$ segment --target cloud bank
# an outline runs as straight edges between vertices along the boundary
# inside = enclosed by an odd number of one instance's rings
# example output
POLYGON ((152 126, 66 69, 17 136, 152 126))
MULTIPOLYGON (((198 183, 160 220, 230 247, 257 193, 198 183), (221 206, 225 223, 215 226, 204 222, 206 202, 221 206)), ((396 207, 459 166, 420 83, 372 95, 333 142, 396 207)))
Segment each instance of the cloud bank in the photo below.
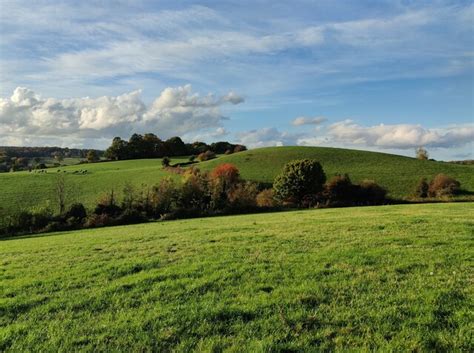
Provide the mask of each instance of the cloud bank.
POLYGON ((245 100, 233 91, 220 97, 210 94, 203 96, 193 92, 191 85, 177 87, 168 87, 148 106, 142 101, 140 90, 117 96, 107 96, 96 98, 77 98, 65 99, 43 98, 28 88, 17 87, 10 98, 0 98, 0 144, 10 141, 27 137, 43 141, 52 138, 76 139, 80 138, 89 139, 110 138, 116 136, 128 136, 133 132, 141 132, 152 131, 157 133, 160 137, 165 138, 175 135, 183 135, 221 126, 226 117, 221 113, 221 106, 228 104, 236 105, 241 103, 245 100))
POLYGON ((404 124, 387 125, 383 124, 372 126, 362 126, 350 120, 345 120, 331 125, 328 129, 328 136, 329 140, 334 142, 372 147, 378 147, 384 149, 412 149, 421 146, 439 148, 450 148, 463 146, 474 141, 474 124, 469 124, 440 128, 425 128, 420 125, 404 124))

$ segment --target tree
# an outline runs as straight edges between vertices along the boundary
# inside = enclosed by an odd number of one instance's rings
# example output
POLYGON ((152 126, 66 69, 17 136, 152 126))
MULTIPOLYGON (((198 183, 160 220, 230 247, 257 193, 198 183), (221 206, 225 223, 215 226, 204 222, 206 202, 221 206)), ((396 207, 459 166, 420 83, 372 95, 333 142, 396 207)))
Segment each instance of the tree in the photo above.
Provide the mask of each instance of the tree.
POLYGON ((180 137, 175 136, 165 141, 165 145, 169 155, 174 156, 183 156, 188 154, 188 151, 186 146, 180 137))
POLYGON ((318 161, 310 159, 304 159, 302 160, 297 160, 287 163, 284 167, 282 173, 275 178, 273 189, 277 200, 295 202, 299 205, 301 205, 305 197, 307 197, 315 195, 322 191, 324 184, 326 180, 326 176, 321 165, 318 161))
POLYGON ((417 185, 415 189, 415 196, 421 198, 426 198, 428 195, 429 189, 429 185, 426 178, 421 178, 417 185))
POLYGON ((111 146, 106 150, 105 155, 106 158, 112 160, 121 160, 129 158, 128 147, 128 143, 120 138, 121 137, 115 137, 112 142, 111 146))
POLYGON ((99 161, 99 158, 96 151, 94 150, 89 150, 86 157, 88 162, 91 163, 99 161))
POLYGON ((420 160, 427 160, 429 159, 429 155, 427 150, 425 149, 426 148, 420 147, 416 149, 416 158, 420 160))
POLYGON ((65 210, 67 194, 65 176, 61 173, 62 174, 57 174, 55 179, 54 182, 53 189, 56 199, 58 203, 59 210, 59 214, 63 214, 65 210))

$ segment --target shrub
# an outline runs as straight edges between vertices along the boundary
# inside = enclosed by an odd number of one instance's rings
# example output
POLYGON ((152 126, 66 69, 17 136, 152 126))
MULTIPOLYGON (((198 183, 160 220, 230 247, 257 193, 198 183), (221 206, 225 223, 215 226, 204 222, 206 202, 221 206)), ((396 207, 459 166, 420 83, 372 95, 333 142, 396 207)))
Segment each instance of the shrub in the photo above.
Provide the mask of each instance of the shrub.
POLYGON ((233 152, 236 153, 240 152, 245 151, 247 150, 246 146, 242 145, 236 145, 233 152))
POLYGON ((214 209, 223 209, 227 207, 228 201, 228 195, 230 190, 238 183, 240 179, 240 175, 238 169, 233 165, 229 163, 225 163, 218 166, 212 170, 209 176, 209 182, 211 198, 211 204, 214 209))
POLYGON ((87 217, 87 213, 85 207, 80 203, 75 203, 70 206, 69 210, 65 213, 64 218, 68 219, 72 218, 78 221, 82 221, 83 220, 87 217))
POLYGON ((234 188, 229 191, 228 198, 231 207, 235 209, 248 210, 256 207, 256 198, 258 191, 257 184, 252 182, 245 182, 237 184, 234 188))
POLYGON ((216 157, 216 154, 213 152, 209 150, 208 151, 201 153, 197 156, 197 159, 202 162, 202 161, 206 161, 212 159, 216 157))
POLYGON ((212 180, 220 180, 225 182, 230 187, 239 181, 240 177, 240 173, 238 169, 233 164, 229 163, 225 163, 217 166, 211 171, 210 176, 212 180))
POLYGON ((348 175, 347 174, 343 175, 337 175, 333 177, 325 184, 324 191, 324 198, 329 202, 335 204, 348 204, 354 202, 356 198, 356 186, 353 185, 348 175))
POLYGON ((315 195, 321 191, 326 180, 325 172, 318 161, 309 159, 291 161, 285 165, 281 174, 276 177, 273 188, 276 199, 282 201, 293 201, 302 206, 303 197, 310 195, 315 195))
POLYGON ((277 203, 274 197, 274 193, 272 189, 266 189, 262 191, 256 196, 256 202, 258 207, 263 207, 270 208, 274 207, 278 204, 277 203))
POLYGON ((457 194, 460 190, 460 185, 459 181, 455 180, 455 179, 444 174, 437 174, 431 182, 429 186, 428 194, 430 197, 451 196, 457 194))
POLYGON ((170 163, 171 161, 169 157, 163 157, 162 162, 161 160, 162 166, 166 168, 170 166, 170 163))
POLYGON ((180 208, 194 209, 203 211, 209 208, 210 201, 211 201, 208 176, 206 173, 201 173, 198 168, 189 168, 184 174, 182 180, 182 186, 180 190, 179 204, 180 208))
POLYGON ((416 158, 420 160, 427 160, 429 159, 429 155, 427 150, 425 149, 426 148, 420 147, 416 149, 416 158))
POLYGON ((426 198, 428 195, 429 189, 429 185, 426 178, 421 178, 416 187, 414 193, 415 197, 422 198, 426 198))
POLYGON ((151 193, 151 204, 154 211, 155 216, 158 216, 164 213, 168 213, 174 209, 178 198, 178 191, 176 186, 174 180, 168 177, 161 180, 159 184, 153 187, 151 193))
POLYGON ((113 190, 109 193, 107 193, 101 196, 96 207, 95 206, 94 214, 101 215, 106 215, 112 217, 118 216, 122 211, 122 210, 116 203, 115 195, 113 190))
POLYGON ((360 183, 359 188, 359 198, 363 203, 370 204, 380 204, 384 202, 386 198, 387 191, 382 187, 372 180, 365 180, 360 183))

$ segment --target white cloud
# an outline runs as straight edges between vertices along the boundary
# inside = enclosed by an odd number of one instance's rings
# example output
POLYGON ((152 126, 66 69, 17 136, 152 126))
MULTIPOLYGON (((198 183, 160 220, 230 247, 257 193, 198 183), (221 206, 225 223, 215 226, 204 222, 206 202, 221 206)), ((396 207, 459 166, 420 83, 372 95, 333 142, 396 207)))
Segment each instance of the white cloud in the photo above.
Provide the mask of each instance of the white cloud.
POLYGON ((292 122, 293 126, 312 125, 318 125, 328 120, 324 117, 307 117, 302 116, 295 118, 292 122))
POLYGON ((255 148, 272 146, 296 145, 298 138, 303 134, 296 134, 285 132, 281 132, 275 128, 262 128, 262 129, 240 132, 236 134, 239 140, 238 142, 251 148, 255 148))
POLYGON ((346 120, 330 125, 327 132, 330 141, 353 145, 357 145, 387 149, 412 149, 419 146, 449 148, 463 146, 474 141, 474 125, 468 124, 435 129, 425 128, 420 125, 406 124, 387 125, 383 124, 372 126, 362 126, 357 124, 350 120, 346 120))
MULTIPOLYGON (((180 87, 167 88, 147 107, 141 98, 141 91, 136 91, 113 97, 107 96, 96 98, 76 98, 68 99, 42 98, 30 89, 18 87, 10 98, 0 98, 0 132, 3 141, 24 141, 30 144, 35 140, 43 141, 49 138, 55 141, 59 138, 68 139, 100 139, 109 138, 117 135, 126 137, 133 132, 156 132, 162 139, 174 135, 182 135, 219 127, 226 118, 222 114, 219 107, 225 104, 237 104, 244 102, 242 98, 233 91, 221 97, 216 97, 211 94, 204 96, 194 93, 190 85, 180 87)), ((223 129, 216 131, 222 133, 223 129)))

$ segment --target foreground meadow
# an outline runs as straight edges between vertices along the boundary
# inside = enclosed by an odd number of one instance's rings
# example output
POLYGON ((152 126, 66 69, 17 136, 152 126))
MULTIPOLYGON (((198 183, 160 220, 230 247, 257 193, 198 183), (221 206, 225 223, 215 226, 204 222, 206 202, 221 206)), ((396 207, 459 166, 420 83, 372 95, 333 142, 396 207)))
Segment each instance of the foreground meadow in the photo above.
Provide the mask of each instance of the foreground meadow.
POLYGON ((302 211, 175 221, 34 236, 0 241, 0 351, 112 351, 264 351, 269 352, 323 350, 468 351, 473 349, 472 310, 474 291, 472 280, 474 203, 389 206, 302 211))

